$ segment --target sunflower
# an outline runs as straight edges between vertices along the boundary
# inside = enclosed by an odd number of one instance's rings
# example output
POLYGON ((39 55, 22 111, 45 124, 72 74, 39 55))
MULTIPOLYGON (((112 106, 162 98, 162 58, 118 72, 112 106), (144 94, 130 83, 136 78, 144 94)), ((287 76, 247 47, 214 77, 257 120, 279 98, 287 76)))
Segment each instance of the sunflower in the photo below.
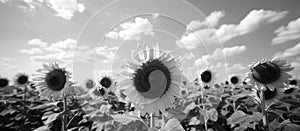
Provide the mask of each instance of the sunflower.
POLYGON ((95 82, 91 79, 87 79, 86 81, 85 79, 84 85, 84 89, 87 91, 95 87, 95 82))
POLYGON ((150 47, 146 45, 140 46, 138 50, 137 55, 133 57, 131 61, 127 63, 127 66, 124 66, 125 71, 122 73, 126 77, 119 85, 125 89, 124 93, 125 93, 127 101, 131 102, 139 109, 143 112, 154 113, 158 115, 159 111, 164 112, 166 108, 172 106, 175 101, 175 97, 180 97, 180 89, 181 85, 182 73, 179 68, 179 64, 178 60, 171 51, 160 51, 157 44, 150 47))
POLYGON ((0 76, 0 88, 4 88, 8 86, 9 84, 9 80, 6 78, 4 78, 0 76))
POLYGON ((71 73, 65 70, 65 68, 60 68, 58 64, 57 63, 53 63, 53 64, 46 65, 48 64, 43 64, 43 68, 37 70, 38 74, 35 74, 36 78, 33 79, 34 82, 37 89, 40 93, 40 95, 42 98, 46 98, 50 100, 56 100, 63 97, 65 95, 67 95, 71 93, 72 89, 71 87, 73 83, 70 81, 69 80, 71 76, 71 73))
POLYGON ((114 90, 116 85, 116 83, 113 78, 107 75, 103 76, 102 75, 101 80, 100 78, 98 85, 99 83, 99 86, 103 88, 106 92, 110 92, 114 90))
POLYGON ((230 78, 230 82, 234 85, 240 85, 241 84, 241 80, 239 76, 237 75, 235 75, 230 78))
POLYGON ((201 78, 199 78, 202 82, 201 86, 204 88, 200 88, 205 90, 203 91, 211 91, 214 86, 215 80, 216 79, 215 76, 216 78, 215 72, 213 72, 211 68, 206 68, 201 72, 200 77, 201 78))
POLYGON ((23 86, 27 84, 28 83, 28 79, 29 79, 28 75, 24 73, 18 73, 15 78, 14 83, 19 86, 23 86))
POLYGON ((293 70, 293 66, 292 68, 291 65, 286 63, 286 61, 282 59, 275 58, 270 61, 263 60, 263 61, 250 65, 250 70, 252 71, 247 74, 248 82, 253 85, 260 87, 264 87, 261 85, 264 85, 272 91, 277 87, 280 88, 284 88, 285 85, 288 84, 289 80, 292 76, 286 72, 293 70))

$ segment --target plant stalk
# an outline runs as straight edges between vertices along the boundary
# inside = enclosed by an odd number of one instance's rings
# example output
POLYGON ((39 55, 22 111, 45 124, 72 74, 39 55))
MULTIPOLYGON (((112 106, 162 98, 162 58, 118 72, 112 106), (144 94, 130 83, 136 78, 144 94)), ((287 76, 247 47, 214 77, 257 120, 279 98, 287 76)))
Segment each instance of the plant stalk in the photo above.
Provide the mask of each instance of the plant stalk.
POLYGON ((264 131, 269 131, 268 123, 267 114, 265 103, 265 98, 264 93, 262 88, 260 91, 261 106, 262 113, 263 117, 263 123, 264 131))
POLYGON ((67 123, 68 125, 67 118, 67 97, 65 94, 63 101, 64 106, 63 115, 63 128, 62 126, 63 130, 63 131, 67 131, 67 123))
POLYGON ((151 113, 150 116, 150 127, 155 127, 155 119, 153 113, 151 113))

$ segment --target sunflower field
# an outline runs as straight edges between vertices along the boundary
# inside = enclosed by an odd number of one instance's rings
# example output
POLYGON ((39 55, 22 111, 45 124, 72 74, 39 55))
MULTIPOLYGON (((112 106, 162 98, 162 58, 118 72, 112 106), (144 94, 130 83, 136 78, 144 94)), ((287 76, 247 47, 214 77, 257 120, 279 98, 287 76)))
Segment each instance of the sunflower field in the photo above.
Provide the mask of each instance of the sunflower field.
POLYGON ((300 131, 300 102, 299 79, 293 77, 288 73, 294 68, 284 60, 276 58, 269 60, 263 60, 250 66, 249 72, 245 78, 234 76, 223 82, 214 82, 215 73, 209 69, 204 70, 198 77, 192 80, 187 80, 180 70, 179 64, 171 52, 157 50, 157 47, 153 46, 142 52, 131 62, 125 64, 124 79, 117 81, 111 76, 104 73, 101 79, 95 80, 87 78, 83 85, 70 80, 73 74, 65 68, 60 67, 57 63, 43 65, 41 69, 37 69, 37 73, 30 75, 20 73, 11 81, 4 77, 0 78, 1 93, 0 98, 0 131, 14 130, 27 131, 52 131, 110 131, 115 130, 126 131, 130 130, 167 131, 195 130, 204 131, 282 131, 300 131), (133 74, 129 78, 127 74, 133 74))

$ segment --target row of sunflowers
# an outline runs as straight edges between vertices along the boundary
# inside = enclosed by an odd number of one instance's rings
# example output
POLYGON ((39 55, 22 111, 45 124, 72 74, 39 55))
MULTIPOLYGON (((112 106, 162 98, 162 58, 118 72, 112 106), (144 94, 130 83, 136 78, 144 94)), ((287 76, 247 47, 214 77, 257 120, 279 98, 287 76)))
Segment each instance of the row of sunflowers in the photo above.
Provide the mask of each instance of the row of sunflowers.
POLYGON ((0 130, 45 131, 52 130, 56 131, 79 130, 93 131, 112 130, 146 130, 157 131, 182 130, 237 131, 274 131, 300 131, 300 101, 299 80, 291 76, 288 72, 294 69, 285 60, 276 58, 272 60, 265 60, 252 64, 249 72, 245 78, 238 76, 232 76, 228 81, 215 83, 215 73, 210 69, 206 69, 193 80, 184 79, 177 57, 171 51, 160 51, 157 46, 140 48, 133 60, 124 65, 122 74, 124 79, 117 81, 110 75, 104 75, 100 80, 87 79, 82 86, 70 80, 72 74, 66 69, 61 67, 56 63, 43 65, 43 68, 37 70, 37 73, 32 75, 32 81, 29 80, 29 74, 17 74, 12 85, 7 78, 0 77, 0 130))

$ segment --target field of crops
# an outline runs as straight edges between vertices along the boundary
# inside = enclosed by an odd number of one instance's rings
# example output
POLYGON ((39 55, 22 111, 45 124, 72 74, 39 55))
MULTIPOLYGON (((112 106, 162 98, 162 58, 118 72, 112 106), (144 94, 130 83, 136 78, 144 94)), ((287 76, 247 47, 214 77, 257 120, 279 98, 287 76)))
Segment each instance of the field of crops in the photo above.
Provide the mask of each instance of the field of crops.
MULTIPOLYGON (((234 76, 221 83, 210 83, 213 74, 208 70, 204 71, 199 77, 192 80, 182 80, 178 91, 178 95, 171 98, 167 95, 171 103, 164 99, 164 95, 169 91, 175 94, 176 90, 170 88, 165 90, 159 98, 164 102, 154 105, 155 101, 151 103, 140 104, 137 102, 145 102, 142 97, 137 100, 128 90, 136 89, 136 93, 144 93, 138 87, 122 88, 126 82, 122 81, 115 81, 111 76, 105 76, 99 80, 94 81, 90 79, 86 80, 85 84, 79 85, 68 80, 71 76, 68 71, 56 64, 46 65, 45 63, 44 69, 38 69, 39 75, 33 75, 33 81, 28 81, 29 76, 25 74, 17 74, 16 78, 11 82, 3 76, 0 81, 1 88, 0 123, 0 130, 20 130, 25 131, 34 130, 38 131, 55 130, 131 130, 208 130, 222 131, 229 130, 239 131, 244 130, 250 131, 255 130, 262 131, 266 129, 280 131, 296 131, 300 130, 300 102, 299 83, 298 79, 290 79, 290 76, 281 80, 281 84, 262 84, 264 79, 258 79, 254 73, 260 73, 260 76, 266 80, 274 77, 262 76, 264 75, 258 68, 264 64, 257 65, 252 72, 252 77, 257 79, 243 78, 234 76)), ((281 63, 283 65, 280 75, 289 74, 283 71, 288 71, 293 68, 281 63)), ((153 82, 160 83, 161 80, 153 82)))

